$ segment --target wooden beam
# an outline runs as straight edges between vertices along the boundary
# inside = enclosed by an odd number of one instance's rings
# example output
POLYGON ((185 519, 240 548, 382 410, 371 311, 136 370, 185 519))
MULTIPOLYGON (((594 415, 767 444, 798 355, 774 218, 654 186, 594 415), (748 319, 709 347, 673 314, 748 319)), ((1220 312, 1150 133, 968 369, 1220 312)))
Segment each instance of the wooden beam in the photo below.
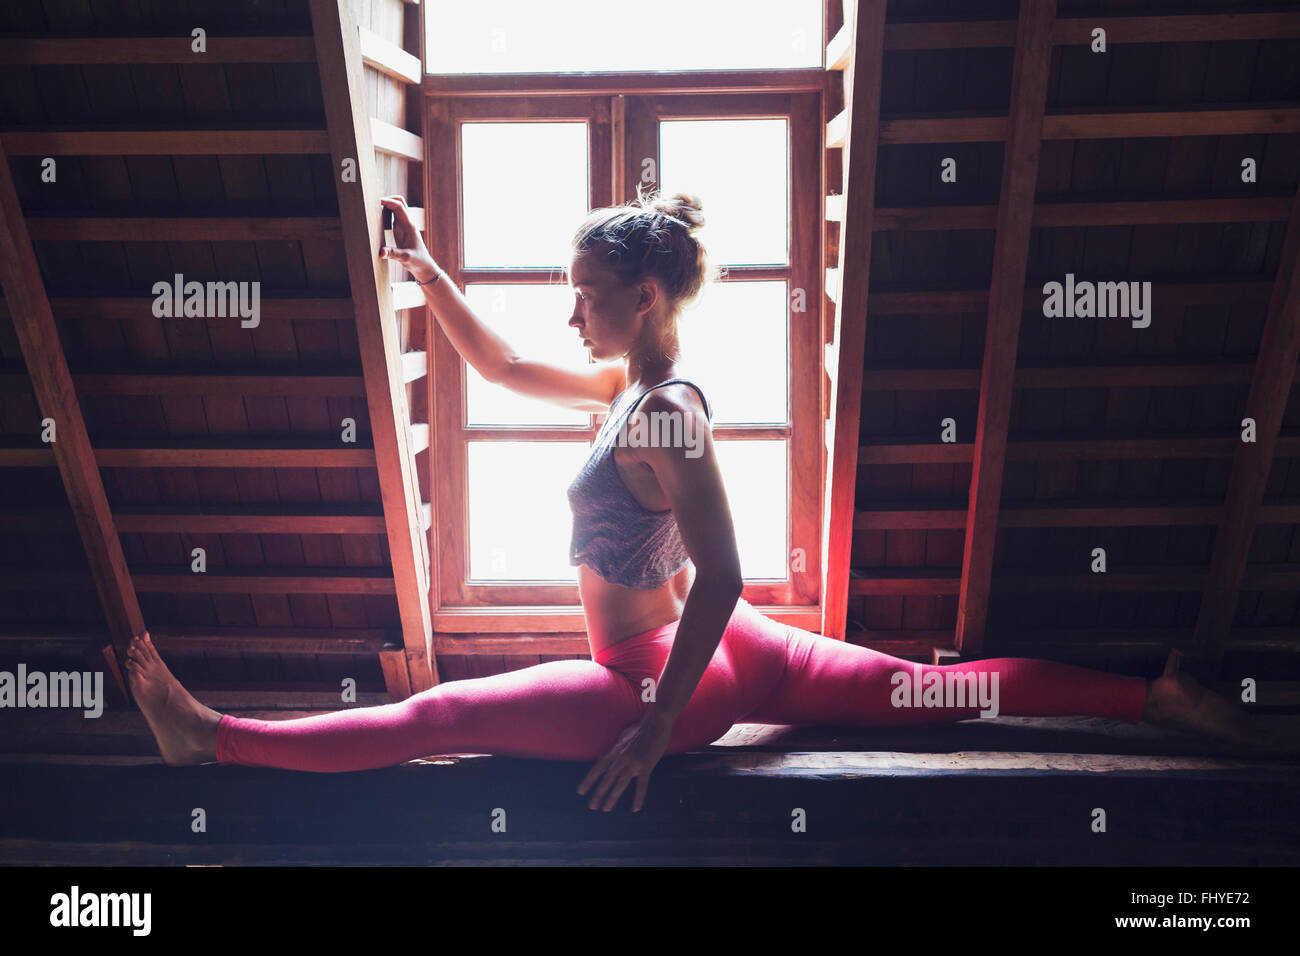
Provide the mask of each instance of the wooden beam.
MULTIPOLYGON (((914 314, 959 316, 963 312, 987 312, 988 292, 982 289, 942 290, 921 289, 872 291, 869 302, 870 311, 877 315, 905 315, 914 314)), ((1241 281, 1228 279, 1196 282, 1166 281, 1157 277, 1152 285, 1158 285, 1162 305, 1181 307, 1189 305, 1230 305, 1250 303, 1267 303, 1273 284, 1267 281, 1241 281)), ((1029 283, 1025 291, 1025 297, 1031 301, 1042 296, 1042 284, 1029 283)), ((1038 308, 1037 302, 1028 307, 1038 308)))
MULTIPOLYGON (((1055 45, 1091 44, 1091 30, 1100 27, 1106 30, 1108 43, 1163 43, 1295 38, 1300 35, 1300 15, 1293 13, 1269 13, 1249 14, 1227 14, 1107 17, 1089 16, 1055 20, 1050 41, 1055 45)), ((1015 44, 1016 22, 1011 20, 895 23, 885 25, 885 50, 916 50, 991 47, 1010 47, 1015 44)))
POLYGON ((1233 622, 1262 499, 1279 445, 1279 436, 1300 357, 1300 280, 1295 276, 1300 267, 1300 192, 1296 193, 1243 417, 1255 419, 1255 442, 1237 441, 1221 520, 1215 537, 1207 589, 1201 605, 1193 637, 1193 646, 1208 658, 1207 663, 1218 664, 1233 622))
POLYGON ((1095 17, 1065 18, 1055 21, 1052 34, 1053 44, 1091 44, 1093 30, 1099 27, 1106 30, 1108 43, 1180 43, 1293 38, 1300 37, 1300 16, 1292 12, 1278 13, 1237 13, 1194 15, 1095 17))
POLYGON ((378 653, 391 644, 392 635, 382 629, 340 628, 202 627, 186 626, 151 631, 151 636, 161 652, 266 653, 339 656, 378 653))
MULTIPOLYGON (((458 607, 442 607, 433 614, 435 630, 439 632, 504 632, 509 633, 540 632, 585 632, 586 625, 582 607, 549 605, 521 606, 458 607)), ((565 653, 560 651, 544 653, 565 653)))
POLYGON ((1051 60, 1050 32, 1057 0, 1023 0, 1018 21, 1010 101, 1010 126, 1005 154, 995 239, 987 325, 957 615, 955 648, 965 655, 978 655, 983 642, 996 541, 1014 383, 1014 375, 1026 274, 1044 113, 1051 60))
POLYGON ((106 496, 93 448, 90 443, 53 314, 51 310, 5 152, 0 147, 0 277, 12 308, 13 325, 42 416, 54 420, 56 431, 52 452, 65 488, 108 626, 111 642, 119 662, 123 662, 131 639, 146 628, 106 496))
POLYGON ((115 511, 117 529, 122 533, 301 534, 384 534, 386 530, 382 514, 334 512, 316 510, 286 513, 287 506, 277 506, 272 510, 250 512, 249 506, 242 505, 237 508, 203 512, 159 511, 115 511))
MULTIPOLYGON (((999 526, 1004 528, 1180 526, 1217 525, 1223 512, 1219 504, 1195 504, 1125 505, 1092 502, 1075 504, 1055 502, 1049 505, 1005 506, 1000 510, 999 526)), ((857 511, 854 521, 854 530, 953 530, 966 528, 967 512, 965 508, 896 508, 857 511)), ((1300 524, 1300 503, 1261 505, 1258 519, 1260 524, 1300 524)))
POLYGON ((374 468, 375 453, 373 448, 340 444, 320 445, 281 440, 277 441, 254 442, 245 439, 223 443, 210 441, 187 443, 175 442, 154 446, 118 446, 101 443, 98 449, 98 461, 101 467, 289 468, 294 467, 317 468, 374 468))
MULTIPOLYGON (((1049 114, 1044 118, 1043 140, 1057 140, 1285 134, 1300 131, 1300 108, 1287 107, 1265 108, 1244 106, 1237 108, 1200 108, 1113 112, 1086 112, 1049 114)), ((1006 140, 1009 121, 1007 117, 951 115, 934 117, 890 117, 881 122, 881 142, 887 144, 994 142, 1006 140)), ((842 145, 842 117, 841 113, 827 125, 827 146, 833 148, 842 145)))
POLYGON ((542 633, 511 633, 507 634, 489 633, 439 633, 435 635, 435 648, 438 654, 465 655, 581 655, 590 656, 590 647, 585 630, 571 630, 566 632, 542 633))
POLYGON ((412 454, 417 454, 428 449, 430 440, 430 429, 428 423, 412 423, 409 425, 410 433, 409 446, 412 454))
POLYGON ((841 227, 838 254, 840 293, 836 299, 832 345, 828 347, 827 367, 831 375, 822 542, 821 634, 841 641, 845 638, 854 499, 860 437, 861 377, 864 363, 883 61, 883 34, 886 0, 857 0, 851 20, 854 38, 846 87, 847 114, 851 117, 843 164, 843 194, 853 210, 841 227))
POLYGON ((411 697, 410 676, 403 647, 399 647, 379 651, 378 656, 390 702, 396 703, 411 697))
MULTIPOLYGON (((747 94, 751 93, 824 92, 825 82, 823 70, 815 67, 783 69, 706 70, 562 73, 536 74, 524 80, 529 96, 562 95, 600 96, 700 93, 714 96, 732 93, 747 94)), ((520 87, 520 74, 425 74, 421 87, 421 93, 434 98, 489 96, 499 95, 503 86, 520 87)))
MULTIPOLYGON (((1110 527, 1212 525, 1218 520, 1220 509, 1212 505, 1188 506, 1118 506, 1106 504, 1091 504, 1086 506, 1066 507, 1061 506, 1003 507, 999 514, 999 527, 1037 528, 1060 527, 1110 527)), ((855 515, 854 530, 910 530, 965 529, 967 521, 967 509, 911 509, 902 508, 861 511, 855 515)), ((1297 510, 1293 508, 1288 511, 1294 516, 1297 510)))
MULTIPOLYGON (((266 709, 270 710, 332 712, 341 709, 338 686, 303 691, 285 683, 255 688, 245 684, 234 687, 212 688, 201 684, 188 687, 199 702, 220 712, 266 709)), ((377 706, 391 702, 385 693, 358 688, 355 702, 350 706, 359 707, 377 706)))
MULTIPOLYGON (((373 448, 326 445, 293 445, 287 448, 284 443, 172 443, 154 446, 126 446, 101 442, 97 449, 97 462, 100 467, 148 468, 157 467, 220 468, 374 468, 375 457, 373 448)), ((54 454, 48 447, 11 447, 0 447, 0 467, 50 468, 56 466, 54 454)))
POLYGON ((429 366, 428 355, 426 351, 420 350, 403 353, 401 357, 403 373, 402 378, 404 383, 409 383, 423 378, 428 374, 429 366))
MULTIPOLYGON (((1207 572, 1170 566, 1153 567, 1114 568, 1104 574, 1081 571, 1001 569, 993 576, 1000 591, 1023 593, 1176 592, 1198 592, 1207 586, 1207 572)), ((873 568, 859 570, 862 575, 851 580, 852 595, 891 595, 895 596, 959 594, 963 575, 943 570, 873 568)), ((1249 590, 1300 590, 1300 565, 1265 566, 1250 567, 1244 577, 1244 584, 1249 590)), ((970 654, 963 650, 963 656, 969 658, 970 654)))
MULTIPOLYGON (((150 637, 163 655, 174 653, 264 653, 343 656, 376 653, 391 645, 392 634, 382 629, 352 628, 294 628, 219 626, 209 627, 190 626, 171 627, 150 627, 150 637)), ((96 646, 104 639, 102 633, 83 631, 49 632, 26 631, 22 632, 0 632, 0 649, 17 654, 66 653, 89 645, 96 646)))
POLYGON ((126 64, 302 63, 315 61, 313 39, 308 36, 218 36, 208 35, 205 52, 197 53, 192 49, 193 40, 190 36, 96 38, 88 37, 40 37, 0 39, 0 63, 39 65, 126 64))
POLYGON ((154 241, 158 242, 292 240, 339 240, 343 235, 336 217, 175 217, 153 218, 44 216, 30 218, 29 231, 32 239, 56 241, 154 241))
POLYGON ((848 111, 844 110, 835 115, 826 125, 825 138, 823 145, 825 149, 844 148, 845 140, 849 130, 848 111))
POLYGON ((118 652, 114 644, 110 642, 101 647, 98 655, 88 655, 89 659, 88 663, 93 667, 102 661, 103 665, 111 677, 111 686, 116 687, 119 695, 114 704, 131 704, 131 695, 128 682, 122 672, 122 668, 119 664, 118 652))
MULTIPOLYGON (((1009 442, 1007 460, 1150 460, 1184 458, 1224 458, 1233 456, 1238 439, 1232 436, 1211 437, 1124 438, 1100 438, 1065 440, 1028 440, 1009 442)), ((973 444, 896 441, 865 445, 860 448, 860 464, 867 465, 924 464, 946 464, 973 461, 973 444)), ((1277 454, 1289 457, 1300 456, 1300 437, 1284 436, 1279 441, 1277 454)))
POLYGON ((65 155, 93 156, 114 155, 238 155, 319 154, 328 152, 328 139, 325 130, 307 129, 173 129, 163 130, 101 130, 5 132, 0 137, 9 155, 30 156, 65 155))
POLYGON ((423 291, 417 281, 404 281, 391 284, 391 294, 390 299, 393 309, 399 311, 408 309, 423 308, 426 304, 423 291))
MULTIPOLYGON (((1181 386, 1246 384, 1250 382, 1253 366, 1248 363, 1227 363, 1220 365, 1183 364, 1089 366, 1021 367, 1014 372, 1014 388, 1025 389, 1177 387, 1181 386)), ((863 389, 897 391, 972 390, 979 388, 980 368, 936 368, 926 369, 868 368, 864 370, 863 389)))
MULTIPOLYGON (((1289 196, 1099 202, 1051 202, 1037 205, 1032 212, 1031 226, 1037 228, 1095 226, 1286 221, 1289 214, 1289 196)), ((997 227, 998 206, 984 204, 951 206, 880 207, 875 210, 874 227, 876 231, 907 230, 991 230, 997 227)))
POLYGON ((368 119, 358 28, 350 6, 329 0, 309 0, 334 169, 340 169, 344 160, 355 160, 359 171, 354 183, 336 183, 349 281, 356 309, 358 344, 365 376, 369 412, 396 594, 412 691, 417 693, 438 684, 429 605, 428 557, 420 524, 420 502, 400 359, 401 351, 387 263, 378 258, 383 229, 373 135, 388 126, 368 119))
POLYGON ((423 78, 423 70, 419 58, 409 53, 399 45, 390 42, 367 28, 359 27, 359 42, 363 64, 405 84, 419 84, 423 78))
POLYGON ((1244 106, 1237 108, 1195 108, 1182 110, 1134 111, 1047 115, 1044 121, 1044 139, 1057 140, 1084 139, 1288 134, 1300 131, 1300 107, 1264 108, 1244 106))
POLYGON ((827 45, 825 55, 825 70, 830 71, 842 71, 848 69, 851 46, 851 23, 845 23, 837 32, 827 45))
POLYGON ((1180 224, 1189 223, 1224 223, 1286 221, 1290 210, 1289 196, 1265 196, 1256 198, 1248 197, 1089 203, 1063 202, 1040 203, 1033 211, 1032 226, 1039 228, 1085 226, 1180 224))
MULTIPOLYGON (((480 635, 490 633, 496 635, 552 634, 566 632, 582 635, 585 647, 586 622, 581 605, 539 605, 535 606, 513 606, 441 607, 433 613, 437 632, 458 635, 455 640, 465 640, 469 634, 480 635)), ((814 631, 821 620, 821 609, 814 606, 779 606, 755 605, 756 609, 777 621, 814 631)), ((563 650, 538 652, 518 650, 512 653, 571 653, 563 650)))
MULTIPOLYGON (((1191 632, 1191 627, 1134 628, 1091 627, 1075 628, 1026 629, 999 633, 996 645, 998 653, 1016 656, 1043 657, 1068 652, 1095 652, 1103 655, 1115 651, 1156 656, 1163 660, 1170 647, 1184 645, 1191 632)), ((1297 654, 1300 648, 1293 628, 1236 628, 1232 634, 1231 649, 1244 652, 1297 654)))
MULTIPOLYGON (((361 375, 315 375, 269 369, 266 374, 215 373, 207 371, 154 373, 74 373, 73 380, 78 394, 180 396, 202 394, 302 397, 307 396, 361 396, 365 394, 361 375)), ((11 389, 26 386, 27 375, 20 373, 0 373, 0 388, 11 389)))
POLYGON ((402 128, 372 117, 370 123, 373 150, 413 161, 422 162, 424 157, 422 138, 402 128))
POLYGON ((364 568, 306 568, 210 569, 204 573, 156 568, 138 569, 135 574, 136 589, 142 593, 331 594, 394 594, 394 581, 385 568, 380 572, 363 574, 364 568))
MULTIPOLYGON (((55 316, 60 320, 154 320, 152 310, 155 299, 149 297, 127 296, 55 296, 49 300, 55 316)), ((262 295, 259 308, 261 321, 355 321, 355 312, 351 297, 333 297, 325 298, 272 296, 262 295)), ((175 317, 164 321, 178 321, 193 322, 214 321, 227 322, 228 318, 209 318, 175 317)), ((9 317, 8 307, 4 299, 0 297, 0 317, 9 317)))

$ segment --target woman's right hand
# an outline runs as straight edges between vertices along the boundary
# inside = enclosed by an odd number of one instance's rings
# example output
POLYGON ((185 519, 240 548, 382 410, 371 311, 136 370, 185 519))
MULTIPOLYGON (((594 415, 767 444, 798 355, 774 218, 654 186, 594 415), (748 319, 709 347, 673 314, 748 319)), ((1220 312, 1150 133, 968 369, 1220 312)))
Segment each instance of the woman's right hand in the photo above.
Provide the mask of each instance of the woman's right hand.
POLYGON ((438 267, 429 253, 418 230, 411 219, 403 196, 382 197, 381 204, 393 212, 393 246, 381 247, 381 257, 398 262, 419 282, 425 282, 438 273, 438 267))

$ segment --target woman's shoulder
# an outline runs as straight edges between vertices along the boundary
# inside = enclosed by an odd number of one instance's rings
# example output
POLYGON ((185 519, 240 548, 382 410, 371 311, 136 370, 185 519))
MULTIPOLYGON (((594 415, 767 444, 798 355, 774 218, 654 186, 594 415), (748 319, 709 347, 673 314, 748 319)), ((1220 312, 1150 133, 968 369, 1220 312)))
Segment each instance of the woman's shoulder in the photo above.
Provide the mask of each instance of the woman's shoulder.
POLYGON ((689 377, 678 376, 652 387, 644 395, 639 407, 648 412, 659 412, 689 414, 702 413, 706 419, 711 418, 711 407, 704 395, 703 389, 689 377))

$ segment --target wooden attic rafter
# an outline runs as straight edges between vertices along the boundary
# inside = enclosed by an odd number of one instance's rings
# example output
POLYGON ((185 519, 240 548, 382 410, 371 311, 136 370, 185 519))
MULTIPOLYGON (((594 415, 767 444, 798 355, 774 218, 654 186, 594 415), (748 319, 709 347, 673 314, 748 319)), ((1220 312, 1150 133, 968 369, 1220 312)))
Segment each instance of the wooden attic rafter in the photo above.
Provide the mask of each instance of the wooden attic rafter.
MULTIPOLYGON (((429 571, 414 462, 414 449, 404 391, 405 382, 395 316, 394 294, 385 268, 380 267, 381 216, 371 122, 366 114, 361 39, 350 4, 331 0, 311 0, 310 11, 333 167, 337 177, 346 160, 356 164, 355 182, 336 181, 340 222, 353 301, 383 507, 411 691, 416 693, 438 684, 429 603, 429 571)), ((381 654, 387 682, 401 684, 401 663, 381 654)))
POLYGON ((975 438, 954 647, 965 656, 978 655, 983 643, 991 584, 1021 320, 1051 56, 1051 31, 1055 16, 1056 0, 1021 0, 1009 108, 1009 129, 1003 163, 975 438))
POLYGON ((1262 500, 1275 457, 1280 448, 1279 437, 1300 354, 1300 279, 1295 275, 1300 268, 1300 192, 1296 194, 1286 233, 1243 417, 1255 419, 1256 441, 1237 443, 1224 504, 1218 521, 1207 582, 1193 636, 1194 649, 1205 655, 1205 663, 1215 667, 1220 660, 1232 626, 1256 526, 1260 523, 1262 500))
POLYGON ((843 157, 843 202, 845 211, 838 250, 839 293, 836 298, 833 343, 827 366, 834 370, 830 387, 825 505, 822 533, 822 634, 842 641, 845 637, 861 408, 861 387, 864 362, 883 59, 883 38, 886 0, 860 0, 854 6, 850 35, 852 39, 845 107, 849 131, 843 157))
POLYGON ((56 431, 52 449, 108 624, 113 654, 105 648, 105 662, 127 699, 130 693, 122 678, 122 667, 131 638, 144 629, 144 621, 81 412, 80 406, 11 173, 7 153, 0 145, 0 274, 14 327, 41 414, 54 421, 56 431))

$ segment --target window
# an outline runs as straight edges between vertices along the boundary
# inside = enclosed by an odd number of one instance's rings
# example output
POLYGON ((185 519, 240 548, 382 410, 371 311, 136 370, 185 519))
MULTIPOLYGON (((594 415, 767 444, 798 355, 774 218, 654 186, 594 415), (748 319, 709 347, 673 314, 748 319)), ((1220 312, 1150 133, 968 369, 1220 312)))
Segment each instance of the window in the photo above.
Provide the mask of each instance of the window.
MULTIPOLYGON (((669 194, 681 189, 702 197, 707 224, 700 238, 727 273, 679 318, 683 375, 699 382, 714 409, 714 439, 734 519, 747 599, 757 605, 816 605, 819 593, 822 470, 820 220, 821 108, 819 91, 582 93, 551 91, 541 95, 431 95, 426 116, 426 192, 431 219, 425 241, 477 314, 525 354, 576 366, 590 360, 568 324, 574 305, 566 277, 572 234, 590 210, 634 199, 638 180, 669 194)), ((483 381, 432 322, 434 408, 431 464, 438 533, 434 608, 521 607, 541 617, 577 606, 577 569, 568 562, 572 518, 565 491, 586 458, 605 417, 527 398, 483 381)), ((458 617, 456 630, 475 630, 458 617)))
POLYGON ((460 0, 431 0, 427 17, 426 55, 429 71, 443 74, 776 69, 821 67, 824 55, 822 0, 658 0, 652 7, 608 0, 566 0, 562 3, 540 3, 535 0, 496 0, 466 4, 460 0))

